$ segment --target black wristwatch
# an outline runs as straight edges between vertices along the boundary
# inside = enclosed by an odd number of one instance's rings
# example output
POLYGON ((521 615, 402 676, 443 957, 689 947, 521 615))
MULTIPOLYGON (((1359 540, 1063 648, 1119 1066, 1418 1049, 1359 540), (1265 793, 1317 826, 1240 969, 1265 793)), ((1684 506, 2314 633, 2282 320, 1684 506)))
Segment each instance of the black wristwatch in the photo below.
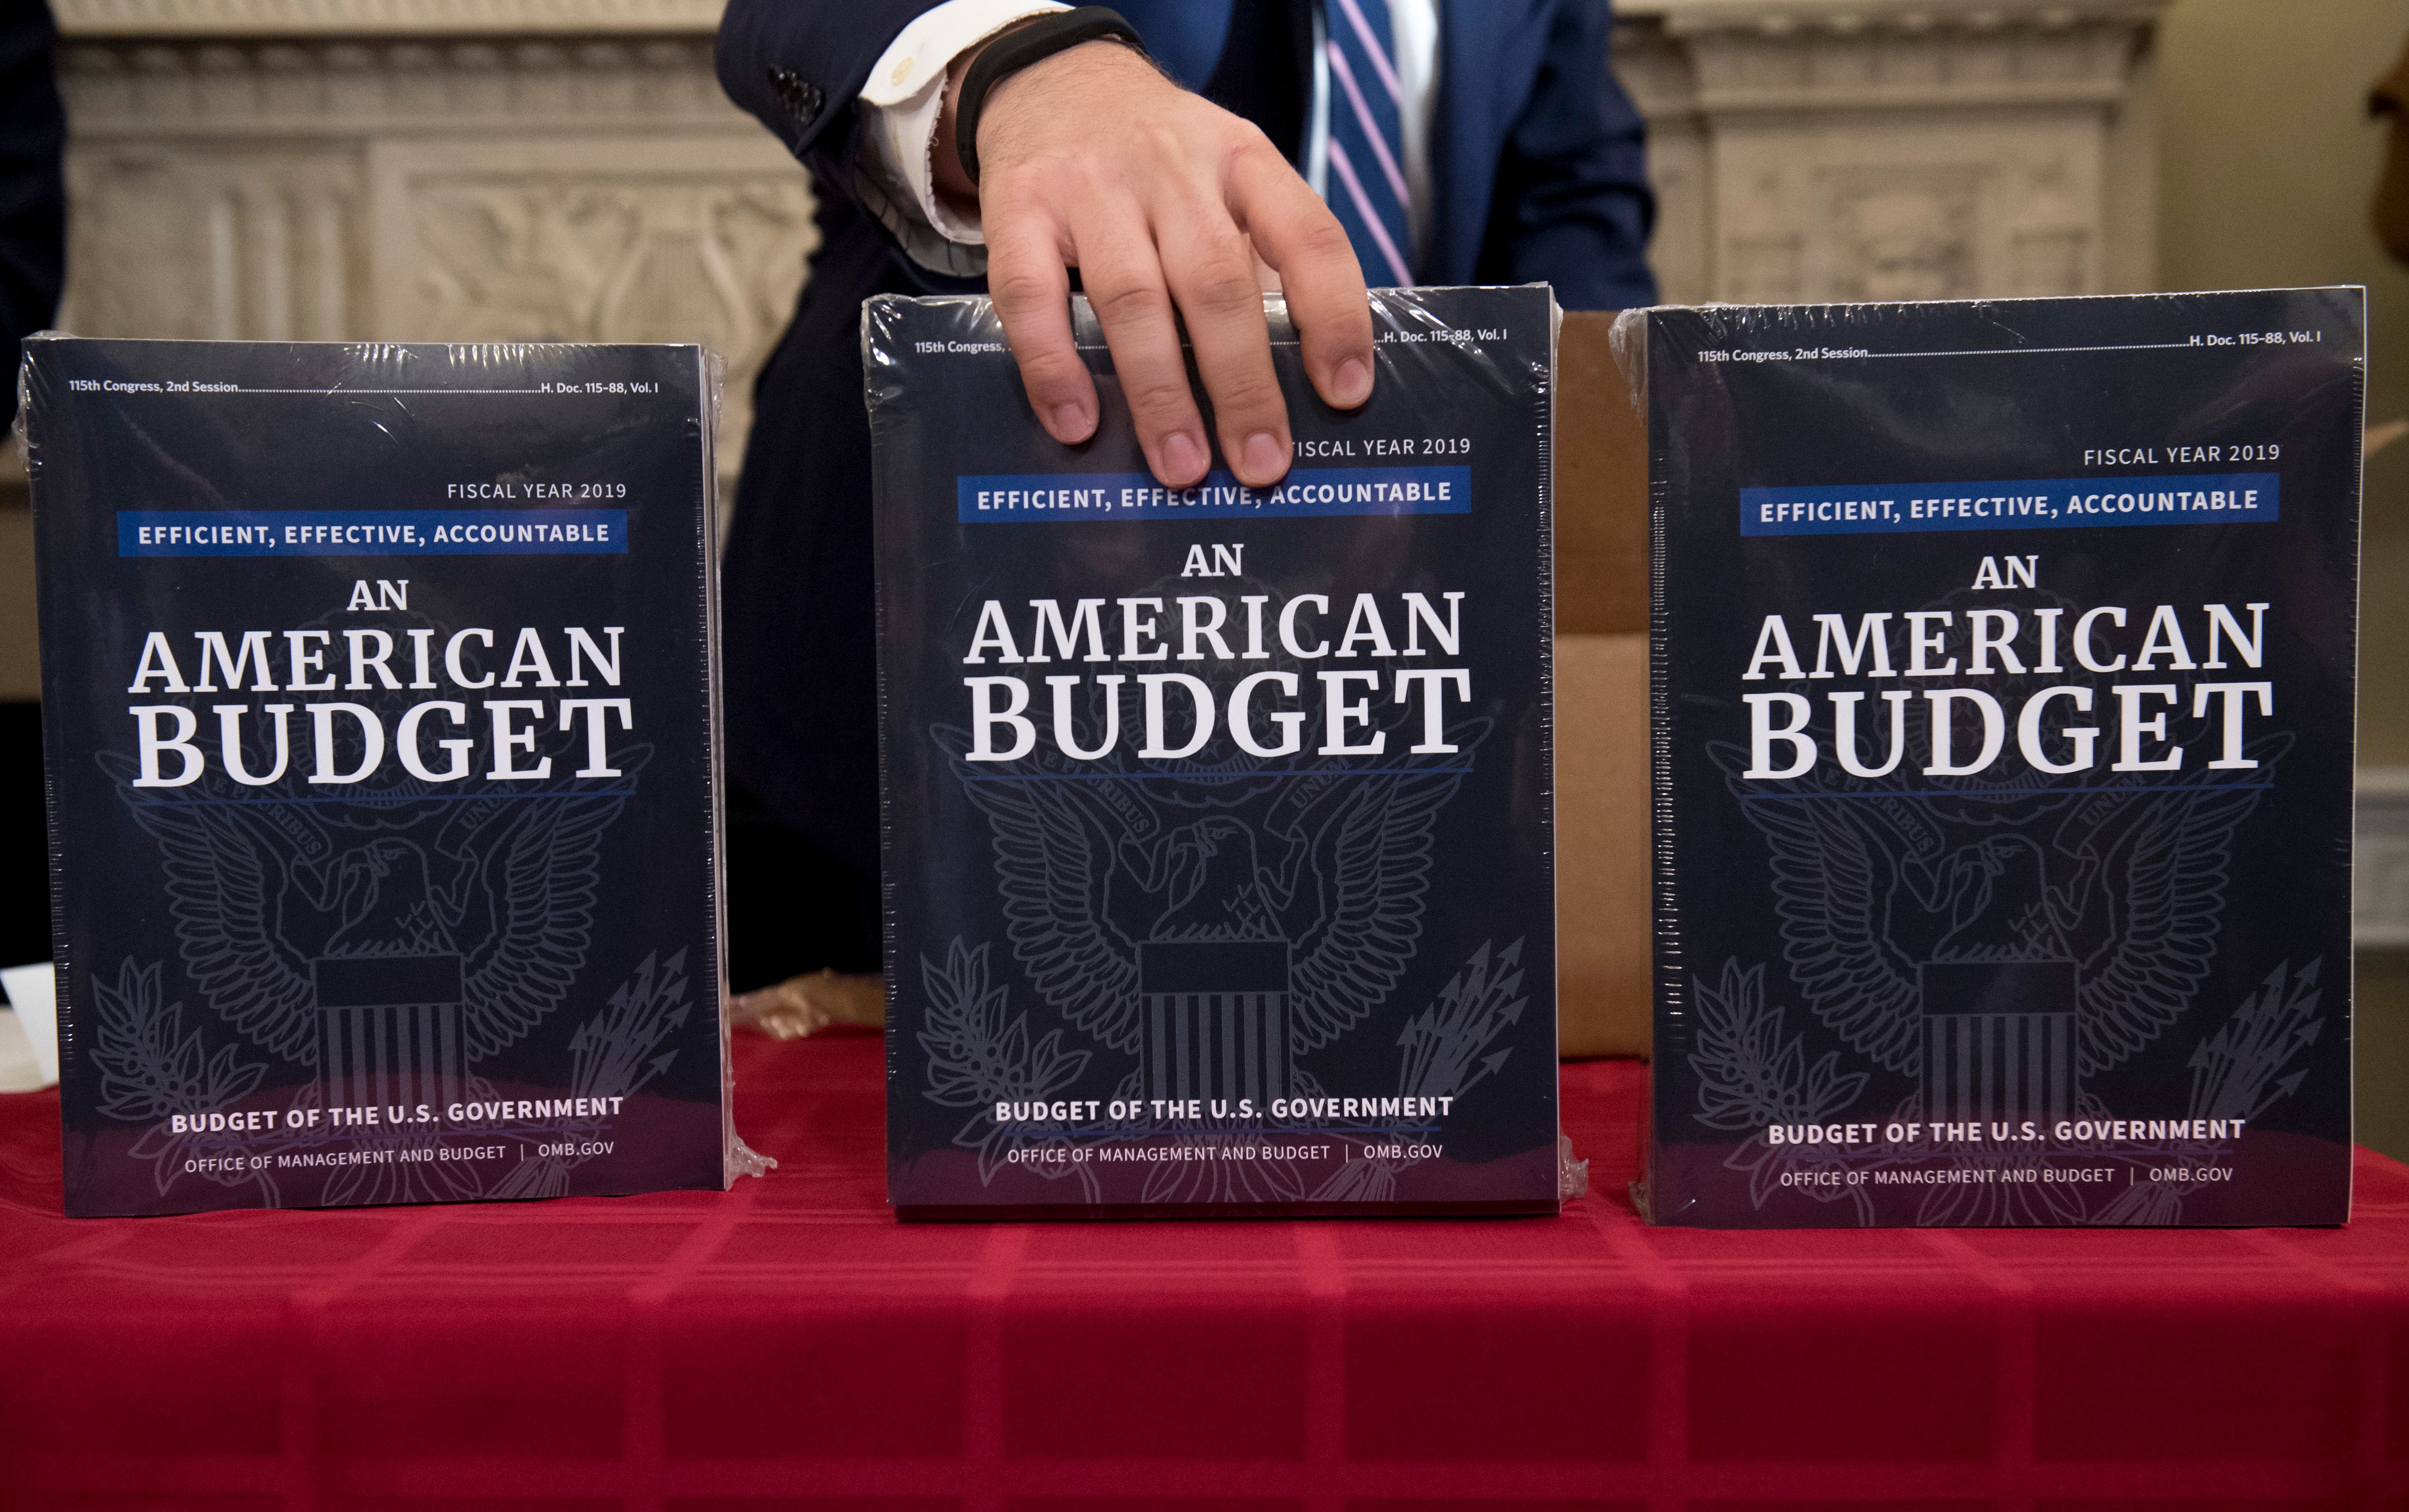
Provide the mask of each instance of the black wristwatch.
POLYGON ((987 94, 1004 79, 1047 57, 1091 40, 1116 39, 1146 57, 1145 47, 1133 27, 1116 11, 1103 6, 1088 6, 1041 17, 988 41, 967 72, 957 102, 956 143, 960 166, 974 187, 981 178, 975 144, 977 127, 987 94))

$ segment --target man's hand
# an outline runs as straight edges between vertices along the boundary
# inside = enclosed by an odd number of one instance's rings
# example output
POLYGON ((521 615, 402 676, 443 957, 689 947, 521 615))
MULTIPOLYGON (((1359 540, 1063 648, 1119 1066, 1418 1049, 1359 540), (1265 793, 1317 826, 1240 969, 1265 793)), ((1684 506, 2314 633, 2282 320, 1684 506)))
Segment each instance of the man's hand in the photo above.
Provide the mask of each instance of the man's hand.
POLYGON ((1005 79, 989 93, 977 126, 981 183, 972 187, 955 151, 954 101, 974 52, 956 61, 936 137, 935 176, 940 192, 978 203, 988 252, 989 287, 1035 410, 1050 434, 1067 444, 1088 439, 1099 420, 1095 386, 1073 342, 1066 268, 1075 266, 1099 319, 1154 475, 1172 487, 1196 483, 1210 464, 1203 422, 1190 387, 1173 312, 1185 319, 1199 371, 1213 403, 1222 451, 1240 481, 1258 486, 1276 482, 1290 467, 1291 428, 1271 360, 1257 258, 1277 272, 1300 335, 1306 371, 1321 398, 1339 409, 1360 406, 1371 392, 1373 337, 1365 287, 1354 252, 1340 223, 1256 126, 1172 84, 1140 55, 1114 41, 1076 46, 1005 79))

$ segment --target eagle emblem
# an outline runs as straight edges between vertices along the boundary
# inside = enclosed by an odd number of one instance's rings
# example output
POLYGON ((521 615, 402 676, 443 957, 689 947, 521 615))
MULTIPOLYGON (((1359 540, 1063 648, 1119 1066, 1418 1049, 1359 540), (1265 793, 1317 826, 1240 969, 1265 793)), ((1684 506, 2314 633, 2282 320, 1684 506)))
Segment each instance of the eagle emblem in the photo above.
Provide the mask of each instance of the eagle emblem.
MULTIPOLYGON (((437 785, 411 779, 331 799, 291 788, 240 789, 217 773, 172 794, 132 786, 134 765, 114 754, 99 757, 136 823, 159 844, 178 950, 189 980, 213 1014, 257 1049, 316 1072, 302 1099, 323 1108, 441 1108, 491 1092, 476 1069, 524 1039, 564 1003, 587 959, 600 880, 600 843, 652 751, 640 745, 613 754, 625 775, 601 790, 494 781, 437 785)), ((441 1191, 330 1192, 329 1201, 394 1201, 415 1195, 457 1197, 460 1174, 445 1167, 441 1191)))
POLYGON ((1721 744, 1710 748, 1751 825, 1768 843, 1772 900, 1790 976, 1813 1015, 1862 1056, 1921 1082, 1923 1116, 1940 1121, 2055 1119, 2077 1113, 2084 1079, 2112 1069, 2149 1044, 2185 1014, 2210 972, 2227 894, 2233 836, 2256 808, 2292 737, 2275 732, 2250 744, 2251 770, 2200 771, 2171 783, 2058 785, 2029 776, 1933 791, 1928 780, 1907 776, 1773 790, 1739 779, 1746 753, 1721 744))
MULTIPOLYGON (((1098 771, 1059 756, 1024 758, 1004 770, 972 766, 961 731, 939 730, 968 796, 991 823, 993 864, 1012 950, 1040 997, 1068 1022, 1109 1048, 1138 1056, 1146 1098, 1268 1101, 1299 1090, 1297 1058, 1335 1040, 1388 999, 1414 957, 1423 924, 1436 816, 1468 772, 1467 756, 1386 758, 1370 773, 1331 762, 1299 769, 1238 754, 1168 773, 1124 768, 1098 771)), ((1448 737, 1467 754, 1488 726, 1468 720, 1448 737)))

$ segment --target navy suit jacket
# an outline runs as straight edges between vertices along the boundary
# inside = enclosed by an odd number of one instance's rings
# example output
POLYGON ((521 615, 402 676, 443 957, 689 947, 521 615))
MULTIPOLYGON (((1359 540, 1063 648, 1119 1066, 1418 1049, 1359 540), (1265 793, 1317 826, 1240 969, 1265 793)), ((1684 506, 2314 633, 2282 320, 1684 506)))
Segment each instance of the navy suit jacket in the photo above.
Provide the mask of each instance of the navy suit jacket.
MULTIPOLYGON (((1642 121, 1608 69, 1609 22, 1607 0, 1440 0, 1439 85, 1433 123, 1431 231, 1417 269, 1418 281, 1443 284, 1551 281, 1566 308, 1626 308, 1653 302, 1655 290, 1643 255, 1654 205, 1644 176, 1642 121)), ((852 179, 855 100, 878 55, 930 0, 855 0, 834 5, 786 0, 731 0, 719 33, 718 63, 723 87, 840 192, 852 179)), ((1177 80, 1256 121, 1294 161, 1300 158, 1310 73, 1311 12, 1307 0, 1121 0, 1117 8, 1140 31, 1156 61, 1177 80)))
MULTIPOLYGON (((875 879, 878 843, 870 444, 858 350, 858 307, 871 294, 974 289, 915 266, 857 199, 857 99, 877 57, 932 0, 730 0, 718 35, 717 65, 722 84, 814 171, 822 238, 793 324, 763 369, 722 580, 728 752, 731 779, 784 827, 859 876, 875 879)), ((1551 282, 1568 308, 1628 308, 1655 299, 1643 253, 1653 205, 1643 176, 1641 120, 1608 73, 1608 0, 1441 0, 1439 90, 1434 118, 1432 227, 1419 274, 1429 284, 1551 282)), ((1311 76, 1311 0, 1118 0, 1169 74, 1261 126, 1294 160, 1301 156, 1311 76)))
POLYGON ((63 284, 65 252, 65 195, 61 171, 65 122, 53 75, 56 31, 47 7, 37 1, 15 6, 0 23, 0 353, 7 361, 6 396, 0 398, 0 428, 14 419, 20 341, 51 322, 63 284))

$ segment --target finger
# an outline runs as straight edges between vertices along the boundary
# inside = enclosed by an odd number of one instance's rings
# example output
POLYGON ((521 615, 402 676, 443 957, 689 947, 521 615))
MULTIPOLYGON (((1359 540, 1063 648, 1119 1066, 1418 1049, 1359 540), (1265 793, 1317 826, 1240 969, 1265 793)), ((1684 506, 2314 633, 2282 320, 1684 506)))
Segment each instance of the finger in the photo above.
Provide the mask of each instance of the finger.
POLYGON ((1291 439, 1286 405, 1274 370, 1261 288, 1252 250, 1219 203, 1202 203, 1157 230, 1167 284, 1186 322, 1199 374, 1213 403, 1216 425, 1223 454, 1241 481, 1256 487, 1273 484, 1288 470, 1291 439))
POLYGON ((1017 361, 1031 407, 1049 434, 1065 444, 1079 444, 1094 434, 1099 410, 1093 381, 1075 346, 1070 315, 1068 280, 1060 238, 1044 214, 989 214, 986 221, 990 294, 1010 346, 1017 361))
POLYGON ((1155 476, 1167 485, 1183 488, 1203 479, 1211 460, 1202 421, 1191 392, 1159 251, 1134 211, 1089 220, 1073 228, 1082 282, 1105 336, 1119 385, 1130 405, 1136 431, 1155 476))
POLYGON ((1322 399, 1335 407, 1352 410, 1369 398, 1373 382, 1373 331, 1365 283, 1351 243, 1334 215, 1268 143, 1260 151, 1235 154, 1228 178, 1229 209, 1268 265, 1277 271, 1299 338, 1306 371, 1322 399))

